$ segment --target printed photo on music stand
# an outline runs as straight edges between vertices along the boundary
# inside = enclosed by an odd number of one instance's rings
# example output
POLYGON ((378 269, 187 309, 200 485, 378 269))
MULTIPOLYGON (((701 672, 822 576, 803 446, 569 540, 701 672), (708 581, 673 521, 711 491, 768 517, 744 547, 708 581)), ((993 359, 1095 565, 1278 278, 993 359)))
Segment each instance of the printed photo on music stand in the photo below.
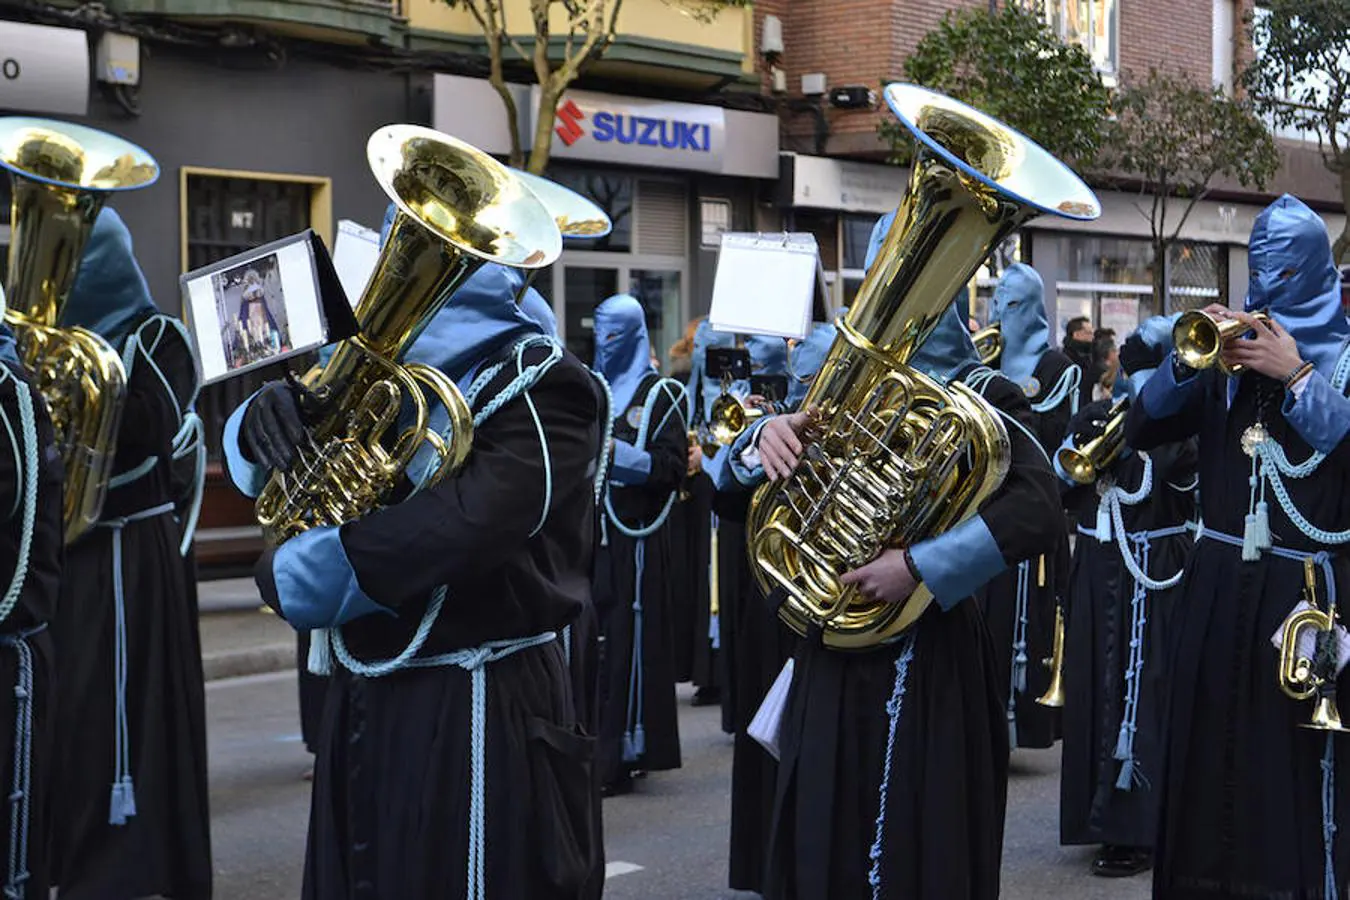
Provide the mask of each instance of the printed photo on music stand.
POLYGON ((232 371, 258 361, 289 352, 291 347, 286 310, 286 302, 276 253, 272 253, 213 274, 211 278, 227 368, 232 371))

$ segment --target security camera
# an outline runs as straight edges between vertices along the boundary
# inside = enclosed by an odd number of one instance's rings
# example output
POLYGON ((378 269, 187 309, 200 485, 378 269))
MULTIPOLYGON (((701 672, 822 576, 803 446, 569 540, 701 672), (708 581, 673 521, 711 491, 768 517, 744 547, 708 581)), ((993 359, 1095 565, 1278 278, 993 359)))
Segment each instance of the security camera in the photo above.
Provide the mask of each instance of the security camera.
POLYGON ((828 99, 831 106, 838 109, 849 110, 871 109, 875 108, 877 101, 876 92, 864 86, 854 85, 847 85, 833 88, 828 92, 828 99))

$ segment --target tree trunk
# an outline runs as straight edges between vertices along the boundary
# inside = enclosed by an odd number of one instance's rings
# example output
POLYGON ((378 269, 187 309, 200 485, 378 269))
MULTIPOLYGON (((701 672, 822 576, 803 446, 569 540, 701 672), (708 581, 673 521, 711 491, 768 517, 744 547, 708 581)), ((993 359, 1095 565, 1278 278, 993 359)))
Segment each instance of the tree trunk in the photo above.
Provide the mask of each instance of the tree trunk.
POLYGON ((1153 291, 1155 306, 1154 315, 1167 315, 1170 290, 1170 244, 1164 238, 1156 237, 1153 240, 1154 263, 1152 270, 1153 291))
POLYGON ((549 82, 541 84, 538 106, 536 112, 536 124, 527 170, 535 175, 543 175, 549 163, 557 104, 562 92, 554 87, 550 78, 549 82))

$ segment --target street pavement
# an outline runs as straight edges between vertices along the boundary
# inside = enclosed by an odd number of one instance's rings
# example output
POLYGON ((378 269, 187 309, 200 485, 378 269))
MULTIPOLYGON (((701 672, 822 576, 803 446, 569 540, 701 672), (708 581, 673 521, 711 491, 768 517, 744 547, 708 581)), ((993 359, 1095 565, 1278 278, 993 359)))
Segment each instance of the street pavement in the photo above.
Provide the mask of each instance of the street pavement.
MULTIPOLYGON (((295 900, 299 897, 310 786, 300 777, 310 763, 299 737, 296 678, 289 671, 215 680, 207 685, 213 841, 217 900, 295 900)), ((609 878, 605 895, 610 900, 750 900, 755 896, 725 890, 732 742, 720 732, 718 710, 689 706, 689 691, 682 687, 680 725, 685 765, 678 771, 653 774, 640 782, 634 794, 605 801, 609 878)), ((1003 898, 1035 900, 1053 896, 1085 900, 1142 900, 1150 894, 1147 876, 1112 881, 1088 875, 1092 848, 1060 848, 1057 844, 1058 750, 1014 754, 1004 861, 1003 898)), ((240 617, 230 627, 265 629, 269 643, 283 647, 284 625, 241 602, 239 610, 216 614, 240 617)), ((204 621, 204 632, 221 624, 204 621)))

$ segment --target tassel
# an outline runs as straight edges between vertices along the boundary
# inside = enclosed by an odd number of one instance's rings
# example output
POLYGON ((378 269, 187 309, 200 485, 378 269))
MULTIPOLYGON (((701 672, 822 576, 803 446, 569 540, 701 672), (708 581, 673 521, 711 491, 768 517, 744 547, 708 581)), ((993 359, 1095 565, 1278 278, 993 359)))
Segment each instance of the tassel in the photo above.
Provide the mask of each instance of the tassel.
POLYGON ((1013 676, 1014 688, 1015 692, 1025 694, 1027 689, 1027 657, 1025 651, 1019 648, 1014 661, 1013 676))
POLYGON ((1135 760, 1131 758, 1125 760, 1122 765, 1117 779, 1115 785, 1118 790, 1125 791, 1129 791, 1133 788, 1135 773, 1135 760))
POLYGON ((1008 715, 1009 739, 1009 743, 1010 749, 1014 749, 1018 747, 1017 727, 1016 716, 1014 712, 1010 711, 1008 715))
POLYGON ((1111 517, 1109 505, 1104 499, 1099 504, 1097 511, 1096 532, 1096 536, 1099 542, 1106 543, 1110 542, 1112 538, 1111 529, 1111 517))
POLYGON ((1268 506, 1264 499, 1257 503, 1253 530, 1255 546, 1263 551, 1272 548, 1272 537, 1270 532, 1268 506))
POLYGON ((111 787, 109 824, 118 826, 125 825, 128 819, 136 815, 136 807, 134 785, 130 776, 125 776, 119 780, 114 782, 111 787))
POLYGON ((623 735, 622 746, 622 760, 627 763, 635 762, 638 758, 638 754, 634 743, 632 732, 627 732, 623 735))
POLYGON ((720 616, 716 614, 710 615, 709 632, 709 638, 712 649, 720 649, 720 616))
POLYGON ((645 727, 640 724, 635 727, 632 743, 635 751, 635 760, 640 757, 645 755, 646 748, 645 741, 645 727))
POLYGON ((1123 721, 1118 732, 1117 742, 1114 749, 1113 758, 1119 761, 1126 761, 1130 759, 1132 755, 1129 727, 1128 723, 1123 721))
POLYGON ((1247 562, 1256 561, 1260 558, 1260 551, 1256 542, 1257 532, 1256 514, 1250 513, 1245 516, 1242 549, 1241 556, 1242 560, 1247 562))
POLYGON ((600 547, 609 547, 608 539, 607 517, 602 511, 601 518, 601 538, 600 547))
POLYGON ((332 675, 332 661, 330 639, 328 629, 318 629, 311 632, 311 640, 307 664, 308 671, 312 674, 322 676, 332 675))

